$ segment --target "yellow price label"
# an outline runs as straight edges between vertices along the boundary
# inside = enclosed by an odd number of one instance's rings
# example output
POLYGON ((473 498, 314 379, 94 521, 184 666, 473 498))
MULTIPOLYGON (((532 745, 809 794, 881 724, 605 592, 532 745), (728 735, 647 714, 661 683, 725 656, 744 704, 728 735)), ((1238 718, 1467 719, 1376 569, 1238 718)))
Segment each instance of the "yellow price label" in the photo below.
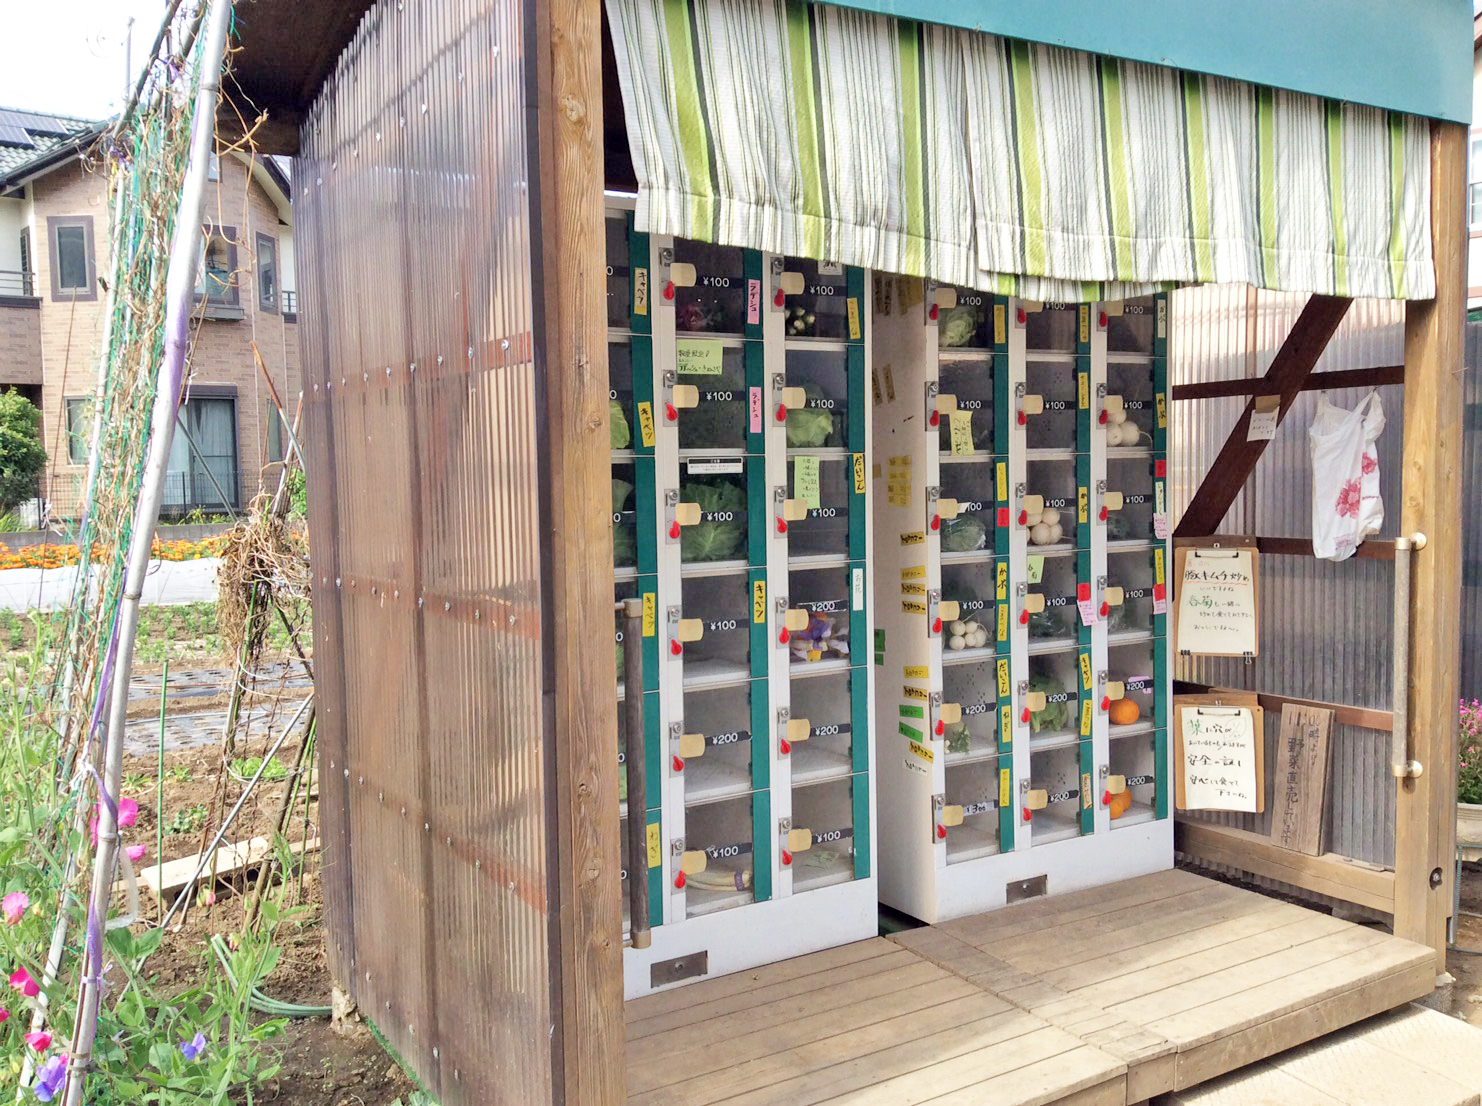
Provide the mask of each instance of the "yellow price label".
POLYGON ((1013 730, 1012 725, 1012 712, 1010 706, 1005 706, 1000 709, 1000 728, 1001 734, 1000 739, 1001 745, 1005 748, 1011 747, 1013 730))
POLYGON ((642 633, 644 637, 654 637, 656 633, 656 593, 646 591, 642 596, 642 633))
POLYGON ((901 576, 902 580, 923 580, 926 576, 925 565, 920 566, 909 566, 901 570, 901 576))
POLYGON ((648 315, 649 279, 648 270, 645 266, 634 269, 634 314, 638 316, 644 316, 648 315))
POLYGON ((998 659, 997 669, 998 696, 1002 699, 1008 698, 1010 694, 1010 670, 1008 658, 998 659))
POLYGON ((850 340, 857 340, 861 338, 861 327, 859 303, 857 297, 848 297, 847 302, 848 328, 850 340))
POLYGON ((1091 776, 1089 772, 1083 772, 1081 776, 1081 788, 1082 810, 1090 810, 1092 807, 1091 788, 1091 776))
POLYGON ((923 701, 927 701, 930 697, 929 692, 925 689, 908 686, 903 686, 902 690, 904 697, 923 701))
POLYGON ((1089 305, 1081 305, 1079 308, 1079 339, 1080 343, 1084 344, 1089 342, 1089 305))
POLYGON ((906 679, 929 679, 929 667, 924 665, 907 665, 902 667, 906 679))
POLYGON ((996 600, 1003 601, 1007 599, 1008 576, 1009 567, 1006 561, 1000 560, 996 566, 996 600))
POLYGON ((930 748, 915 741, 909 741, 910 751, 920 759, 928 763, 932 763, 934 759, 934 755, 930 748))
POLYGON ((866 490, 866 476, 865 455, 861 453, 854 453, 853 460, 854 490, 856 494, 864 494, 866 490))
POLYGON ((1083 486, 1078 488, 1078 522, 1085 525, 1088 521, 1088 489, 1083 486))
POLYGON ((1003 604, 998 604, 997 633, 997 640, 1002 642, 1008 640, 1009 621, 1008 614, 1008 607, 1003 604))
POLYGON ((766 584, 764 580, 757 580, 753 586, 753 622, 761 625, 766 619, 766 584))
POLYGON ((1008 497, 1007 476, 1007 467, 1006 462, 999 461, 996 466, 996 485, 997 499, 1001 502, 1006 501, 1008 497))
POLYGON ((662 851, 660 835, 660 826, 656 823, 649 823, 646 828, 646 846, 648 866, 651 869, 660 867, 662 861, 662 851))
POLYGON ((1092 705, 1091 700, 1085 699, 1082 704, 1080 731, 1080 735, 1084 737, 1091 735, 1092 723, 1092 705))
POLYGON ((1002 304, 995 304, 993 311, 994 344, 999 345, 1006 343, 1006 307, 1002 304))
POLYGON ((1011 790, 1011 770, 1003 767, 1000 771, 998 805, 1006 808, 1010 802, 1011 790))
POLYGON ((642 401, 637 404, 640 432, 640 439, 645 448, 652 448, 655 444, 655 427, 652 403, 647 401, 642 401))
POLYGON ((924 583, 920 583, 902 582, 901 589, 903 594, 912 595, 925 595, 926 589, 924 583))
POLYGON ((1088 653, 1080 653, 1079 658, 1083 689, 1089 690, 1092 685, 1091 658, 1088 653))
POLYGON ((971 455, 974 451, 970 411, 954 410, 949 413, 950 445, 952 455, 971 455))
POLYGON ((1078 405, 1081 410, 1086 410, 1089 406, 1089 380, 1087 372, 1082 371, 1078 373, 1078 405))
POLYGON ((910 532, 901 534, 901 544, 906 545, 922 544, 925 540, 925 536, 924 532, 910 532))
POLYGON ((1156 394, 1155 400, 1157 423, 1158 428, 1163 429, 1167 427, 1167 417, 1166 394, 1161 391, 1156 394))
POLYGON ((925 615, 927 610, 926 604, 914 601, 902 601, 902 609, 904 613, 925 615))
POLYGON ((1165 576, 1164 549, 1160 547, 1154 550, 1155 583, 1160 584, 1165 583, 1165 576))

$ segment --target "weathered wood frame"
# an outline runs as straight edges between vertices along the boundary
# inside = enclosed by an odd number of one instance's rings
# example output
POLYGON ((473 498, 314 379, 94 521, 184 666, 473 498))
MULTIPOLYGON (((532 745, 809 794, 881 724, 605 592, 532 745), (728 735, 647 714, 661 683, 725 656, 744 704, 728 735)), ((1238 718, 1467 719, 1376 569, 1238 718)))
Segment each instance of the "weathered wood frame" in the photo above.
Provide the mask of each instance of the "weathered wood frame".
MULTIPOLYGON (((1455 124, 1431 124, 1431 229, 1437 288, 1435 300, 1407 302, 1404 366, 1316 374, 1311 371, 1349 304, 1335 297, 1312 297, 1263 380, 1175 387, 1177 401, 1244 394, 1252 398, 1178 526, 1177 536, 1212 535, 1252 471, 1266 443, 1245 441, 1255 395, 1280 394, 1283 416, 1298 393, 1315 388, 1405 384, 1401 533, 1426 535, 1425 547, 1415 554, 1408 701, 1412 757, 1424 766, 1420 778, 1396 780, 1395 870, 1383 871, 1331 854, 1311 858, 1278 847, 1263 835, 1205 823, 1183 822, 1178 829, 1178 849, 1196 857, 1394 915, 1395 934, 1434 948, 1439 972, 1444 971, 1447 923, 1453 902, 1461 553, 1462 350, 1465 313, 1465 129, 1455 124)), ((1394 723, 1390 713, 1332 704, 1314 704, 1336 709, 1338 722, 1389 731, 1394 723)), ((1311 555, 1311 543, 1296 539, 1257 538, 1257 548, 1270 554, 1311 555)), ((1367 542, 1359 555, 1393 560, 1393 542, 1367 542)), ((1262 705, 1304 702, 1268 694, 1262 705)))

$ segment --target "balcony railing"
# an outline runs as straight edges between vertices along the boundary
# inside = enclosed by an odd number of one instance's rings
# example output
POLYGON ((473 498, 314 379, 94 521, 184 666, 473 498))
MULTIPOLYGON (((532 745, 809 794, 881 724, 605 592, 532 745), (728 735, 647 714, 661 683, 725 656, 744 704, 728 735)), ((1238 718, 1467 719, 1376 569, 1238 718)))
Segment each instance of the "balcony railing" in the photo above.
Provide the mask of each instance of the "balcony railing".
POLYGON ((0 296, 32 297, 36 294, 34 290, 35 284, 33 272, 25 270, 0 270, 0 296))
POLYGON ((296 292, 292 290, 285 290, 281 292, 282 302, 282 310, 285 315, 296 315, 297 311, 297 301, 296 292))

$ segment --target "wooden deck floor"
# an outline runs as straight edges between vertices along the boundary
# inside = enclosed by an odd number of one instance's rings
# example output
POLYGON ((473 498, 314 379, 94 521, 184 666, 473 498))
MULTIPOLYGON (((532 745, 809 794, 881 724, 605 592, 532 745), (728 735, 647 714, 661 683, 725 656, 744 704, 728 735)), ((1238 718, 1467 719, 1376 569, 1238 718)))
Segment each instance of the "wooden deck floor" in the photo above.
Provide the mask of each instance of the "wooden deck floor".
POLYGON ((1166 872, 1102 889, 1024 903, 1003 910, 835 949, 630 1002, 627 1011, 629 1102, 678 1106, 831 1103, 1123 1106, 1202 1082, 1430 992, 1435 978, 1431 950, 1375 931, 1183 872, 1166 872))

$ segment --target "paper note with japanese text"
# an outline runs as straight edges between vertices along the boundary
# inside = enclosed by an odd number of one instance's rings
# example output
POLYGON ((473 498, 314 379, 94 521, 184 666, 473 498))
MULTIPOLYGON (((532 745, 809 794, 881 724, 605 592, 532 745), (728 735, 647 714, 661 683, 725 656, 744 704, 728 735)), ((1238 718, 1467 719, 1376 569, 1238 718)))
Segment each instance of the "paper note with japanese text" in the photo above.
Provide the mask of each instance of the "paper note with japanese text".
POLYGON ((1255 656, 1259 651, 1255 554, 1249 549, 1196 549, 1188 549, 1177 584, 1176 648, 1179 653, 1200 655, 1255 656))

